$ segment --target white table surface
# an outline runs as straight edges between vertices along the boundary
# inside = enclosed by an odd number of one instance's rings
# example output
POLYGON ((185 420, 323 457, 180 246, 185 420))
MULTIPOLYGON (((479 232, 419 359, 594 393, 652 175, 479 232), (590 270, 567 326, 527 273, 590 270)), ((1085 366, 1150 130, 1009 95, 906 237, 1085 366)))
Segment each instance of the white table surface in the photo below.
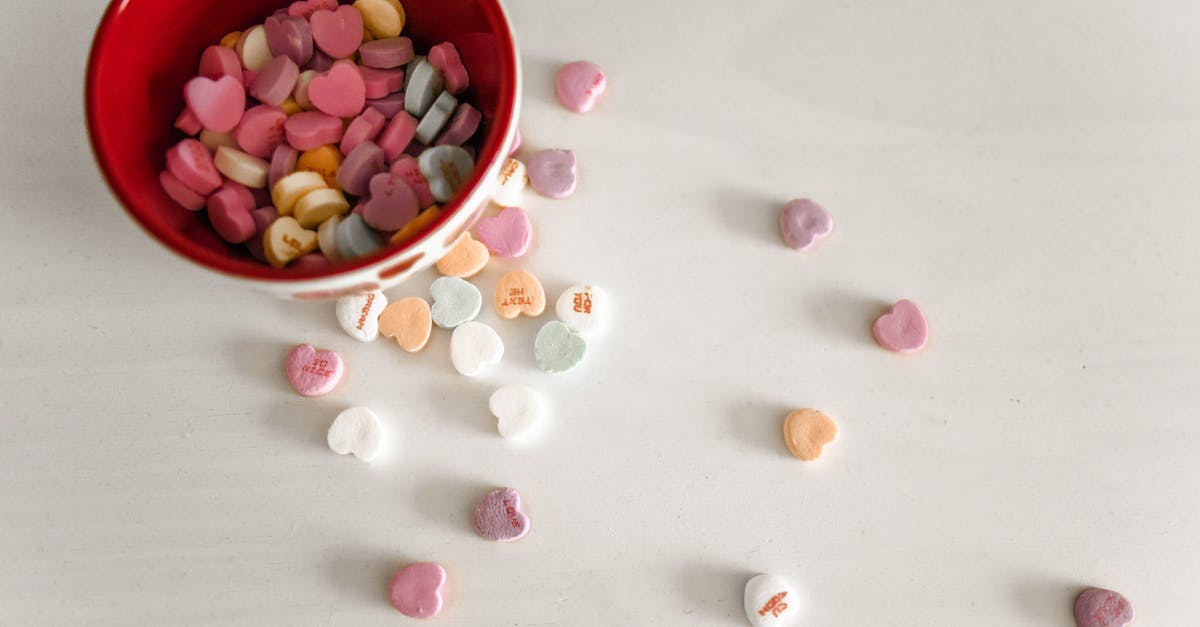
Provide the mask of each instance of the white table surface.
MULTIPOLYGON (((1200 616, 1200 355, 1200 209, 1200 4, 1023 0, 994 4, 953 0, 689 2, 513 0, 527 75, 523 127, 529 148, 571 147, 582 161, 579 193, 565 202, 529 197, 538 246, 525 262, 554 295, 574 281, 605 286, 617 305, 612 325, 577 372, 555 378, 535 370, 531 345, 538 321, 496 322, 509 348, 502 367, 471 381, 452 372, 443 331, 416 357, 384 343, 358 345, 335 326, 330 305, 280 302, 184 264, 147 239, 116 206, 93 166, 80 117, 83 63, 102 1, 7 2, 1 24, 0 147, 1 271, 0 625, 414 625, 387 605, 388 576, 409 560, 440 560, 451 574, 448 604, 437 625, 743 625, 742 587, 751 574, 770 571, 791 578, 803 595, 803 626, 1071 626, 1073 596, 1089 584, 1122 590, 1138 607, 1138 625, 1183 627, 1200 616), (498 437, 485 403, 492 389, 516 381, 541 388, 554 405, 552 424, 538 445, 516 449, 498 437), (352 403, 373 406, 392 429, 394 456, 373 468, 331 454, 323 439, 332 416, 352 403), (289 346, 304 341, 342 351, 350 373, 335 395, 312 401, 290 392, 280 364, 289 346), (512 545, 489 544, 472 534, 470 511, 487 489, 507 484, 522 490, 534 525, 529 537, 512 545), (868 327, 885 305, 903 297, 919 301, 931 319, 932 339, 923 354, 904 358, 877 348, 868 327), (569 115, 552 100, 553 70, 570 60, 591 59, 609 70, 610 92, 597 112, 569 115), (783 202, 807 195, 834 212, 836 233, 809 255, 784 248, 774 225, 783 202), (817 406, 838 419, 842 434, 817 464, 788 456, 779 427, 790 408, 817 406)), ((487 292, 511 263, 494 263, 477 282, 487 292)), ((424 294, 432 274, 390 292, 392 296, 424 294)))

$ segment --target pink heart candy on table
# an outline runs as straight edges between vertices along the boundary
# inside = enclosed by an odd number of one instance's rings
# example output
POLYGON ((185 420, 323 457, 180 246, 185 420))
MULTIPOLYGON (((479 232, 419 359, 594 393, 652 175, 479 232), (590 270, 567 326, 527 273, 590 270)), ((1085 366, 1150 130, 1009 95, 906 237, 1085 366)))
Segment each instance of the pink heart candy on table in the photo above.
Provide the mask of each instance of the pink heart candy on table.
POLYGON ((367 224, 381 231, 396 231, 410 222, 420 211, 416 194, 402 176, 389 172, 383 172, 373 176, 370 181, 370 197, 365 201, 362 216, 367 224))
POLYGON ((533 155, 527 163, 527 174, 530 184, 538 193, 551 198, 564 198, 573 194, 576 188, 577 176, 577 160, 575 154, 569 150, 559 150, 555 149, 541 151, 533 155))
POLYGON ((1074 608, 1074 617, 1078 627, 1125 627, 1133 622, 1135 617, 1134 608, 1124 596, 1114 591, 1105 589, 1091 588, 1080 594, 1076 601, 1074 608))
MULTIPOLYGON (((366 85, 357 67, 352 61, 342 60, 335 62, 327 74, 315 76, 308 85, 308 98, 318 110, 334 117, 343 118, 355 117, 361 113, 366 101, 366 85)), ((348 8, 352 11, 357 11, 349 6, 341 8, 348 8)))
POLYGON ((362 15, 359 10, 349 5, 341 5, 336 10, 322 9, 313 12, 309 20, 313 38, 316 45, 324 52, 335 59, 343 59, 351 56, 363 42, 364 25, 362 15))
POLYGON ((473 520, 475 529, 480 536, 493 541, 510 542, 524 537, 530 529, 530 519, 521 509, 521 497, 514 488, 500 488, 492 491, 485 496, 476 507, 473 520))
POLYGON ((246 105, 246 92, 240 77, 223 76, 215 80, 200 76, 192 79, 185 84, 184 95, 188 107, 206 128, 215 132, 227 132, 233 129, 241 119, 246 105))
POLYGON ((818 240, 825 238, 833 231, 833 221, 831 215, 820 205, 808 199, 797 199, 787 203, 780 214, 780 228, 783 239, 791 248, 803 251, 808 249, 818 240))
POLYGON ((389 596, 392 606, 406 616, 417 618, 432 618, 440 612, 443 603, 442 590, 446 580, 445 570, 439 563, 412 563, 397 572, 389 586, 389 596))
POLYGON ((307 344, 302 344, 295 347, 287 356, 286 371, 289 382, 295 390, 303 396, 309 397, 325 395, 332 391, 340 381, 344 372, 344 364, 341 358, 336 352, 328 350, 319 351, 307 344))
POLYGON ((606 89, 606 76, 600 67, 592 63, 584 61, 578 61, 563 66, 557 74, 555 84, 557 97, 566 108, 577 113, 584 113, 593 109, 595 105, 606 89))
POLYGON ((528 251, 532 238, 533 229, 527 214, 520 207, 506 207, 498 215, 481 219, 478 224, 476 234, 479 241, 485 244, 491 253, 496 256, 508 258, 520 257, 528 251))
POLYGON ((876 320, 873 326, 873 334, 877 342, 883 347, 894 352, 909 353, 918 351, 924 347, 928 338, 928 325, 925 316, 916 304, 908 300, 900 300, 888 312, 876 320))

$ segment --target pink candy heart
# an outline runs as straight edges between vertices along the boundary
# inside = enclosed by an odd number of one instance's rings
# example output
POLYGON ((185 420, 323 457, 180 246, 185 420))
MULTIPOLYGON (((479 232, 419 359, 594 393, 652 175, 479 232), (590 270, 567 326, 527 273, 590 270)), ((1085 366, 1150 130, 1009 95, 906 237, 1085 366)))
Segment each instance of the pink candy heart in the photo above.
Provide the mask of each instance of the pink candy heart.
POLYGON ((831 233, 833 226, 833 221, 828 211, 818 204, 808 199, 800 199, 789 202, 781 212, 780 221, 781 234, 786 243, 792 248, 803 251, 811 247, 817 240, 825 238, 831 233))
POLYGON ((577 161, 573 152, 569 150, 555 150, 542 150, 534 155, 527 162, 527 174, 530 184, 539 193, 550 198, 564 198, 573 194, 576 187, 576 175, 577 161))
POLYGON ((340 381, 344 372, 344 364, 338 353, 328 350, 318 351, 308 344, 302 344, 295 347, 287 357, 286 370, 288 379, 293 388, 303 396, 309 397, 325 395, 332 391, 340 381))
POLYGON ((873 333, 876 340, 882 347, 895 352, 906 353, 918 351, 924 347, 928 338, 928 325, 925 316, 916 304, 908 300, 901 300, 892 307, 889 312, 877 319, 873 326, 873 333))
POLYGON ((440 612, 443 603, 442 590, 446 577, 445 569, 437 563, 416 563, 406 566, 397 572, 389 586, 389 595, 392 605, 404 615, 415 618, 432 618, 440 612))
POLYGON ((606 77, 602 69, 597 65, 584 61, 579 61, 565 65, 561 68, 556 77, 556 94, 561 103, 569 110, 579 113, 584 113, 593 109, 596 103, 603 94, 606 88, 606 77))
MULTIPOLYGON (((339 118, 347 118, 359 115, 365 105, 366 87, 362 77, 354 63, 346 59, 334 63, 328 73, 313 78, 308 85, 308 97, 312 104, 323 113, 339 118)), ((352 7, 344 6, 342 8, 357 13, 352 7)))
POLYGON ((324 52, 335 59, 343 59, 352 55, 363 42, 363 34, 364 26, 362 16, 359 10, 349 5, 342 5, 335 10, 321 9, 313 12, 310 18, 310 26, 315 44, 324 52))
POLYGON ((201 76, 192 79, 185 85, 184 96, 188 107, 206 128, 215 132, 227 132, 233 129, 241 119, 246 105, 246 93, 242 83, 241 77, 223 76, 215 80, 201 76))
POLYGON ((338 4, 337 0, 298 0, 288 6, 288 15, 301 17, 308 19, 317 11, 322 9, 332 11, 338 8, 338 4))
POLYGON ((370 196, 365 202, 362 215, 365 222, 376 229, 384 231, 393 231, 398 230, 410 222, 419 212, 418 200, 415 193, 402 176, 389 172, 375 174, 370 181, 370 196))
POLYGON ((1074 608, 1074 616, 1078 627, 1124 627, 1132 623, 1135 617, 1133 607, 1125 597, 1115 591, 1095 588, 1091 588, 1080 594, 1076 601, 1074 608))
POLYGON ((498 215, 480 220, 477 227, 477 238, 484 243, 492 254, 500 257, 511 258, 520 257, 526 253, 532 240, 532 225, 526 213, 520 207, 506 207, 498 215))
POLYGON ((529 518, 521 509, 521 499, 519 493, 511 488, 500 488, 492 491, 481 500, 474 513, 474 526, 479 535, 490 540, 504 542, 514 541, 523 537, 528 533, 530 526, 529 518))

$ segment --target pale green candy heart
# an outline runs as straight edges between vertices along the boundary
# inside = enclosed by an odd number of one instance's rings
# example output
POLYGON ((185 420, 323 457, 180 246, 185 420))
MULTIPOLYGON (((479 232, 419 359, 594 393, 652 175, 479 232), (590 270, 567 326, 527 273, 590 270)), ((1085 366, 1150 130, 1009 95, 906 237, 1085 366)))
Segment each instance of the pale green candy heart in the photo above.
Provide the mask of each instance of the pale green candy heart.
POLYGON ((535 355, 538 366, 546 372, 554 374, 570 371, 581 362, 585 354, 587 346, 583 337, 573 331, 565 324, 560 321, 551 321, 540 330, 535 341, 535 355))
POLYGON ((472 284, 457 277, 442 277, 432 283, 430 290, 434 302, 431 308, 432 321, 442 328, 452 329, 464 323, 475 319, 481 310, 482 304, 482 297, 480 291, 472 284))

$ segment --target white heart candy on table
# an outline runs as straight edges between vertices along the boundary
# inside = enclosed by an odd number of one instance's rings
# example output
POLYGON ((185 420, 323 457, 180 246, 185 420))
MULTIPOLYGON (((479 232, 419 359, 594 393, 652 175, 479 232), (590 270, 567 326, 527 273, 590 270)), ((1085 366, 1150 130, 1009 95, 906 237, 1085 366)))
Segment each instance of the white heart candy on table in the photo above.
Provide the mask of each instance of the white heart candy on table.
POLYGON ((780 627, 794 624, 799 614, 799 600, 792 587, 783 579, 775 575, 761 574, 750 579, 745 586, 744 605, 748 621, 754 627, 780 627))
POLYGON ((362 461, 369 462, 376 458, 382 447, 382 429, 381 424, 374 412, 365 407, 353 407, 340 413, 328 429, 327 440, 330 449, 340 455, 353 454, 362 461))
POLYGON ((559 298, 556 303, 556 313, 559 319, 569 327, 580 334, 587 334, 601 331, 605 325, 605 318, 608 308, 608 302, 605 293, 594 285, 572 285, 559 298))
POLYGON ((477 318, 482 306, 482 295, 474 285, 459 278, 447 276, 435 280, 429 289, 434 302, 431 308, 432 321, 442 328, 451 329, 477 318))
POLYGON ((499 363, 503 356, 505 346, 496 331, 486 324, 476 321, 470 321, 457 326, 452 333, 450 353, 452 363, 457 371, 466 376, 476 376, 487 366, 499 363))
POLYGON ((382 292, 375 291, 364 294, 342 297, 336 304, 336 317, 341 328, 352 337, 359 341, 366 342, 374 341, 379 336, 379 327, 378 320, 379 316, 388 305, 388 300, 382 292))
POLYGON ((531 388, 519 385, 509 385, 499 389, 489 398, 489 410, 496 417, 499 434, 507 440, 524 440, 534 434, 543 423, 544 403, 540 394, 531 388))

